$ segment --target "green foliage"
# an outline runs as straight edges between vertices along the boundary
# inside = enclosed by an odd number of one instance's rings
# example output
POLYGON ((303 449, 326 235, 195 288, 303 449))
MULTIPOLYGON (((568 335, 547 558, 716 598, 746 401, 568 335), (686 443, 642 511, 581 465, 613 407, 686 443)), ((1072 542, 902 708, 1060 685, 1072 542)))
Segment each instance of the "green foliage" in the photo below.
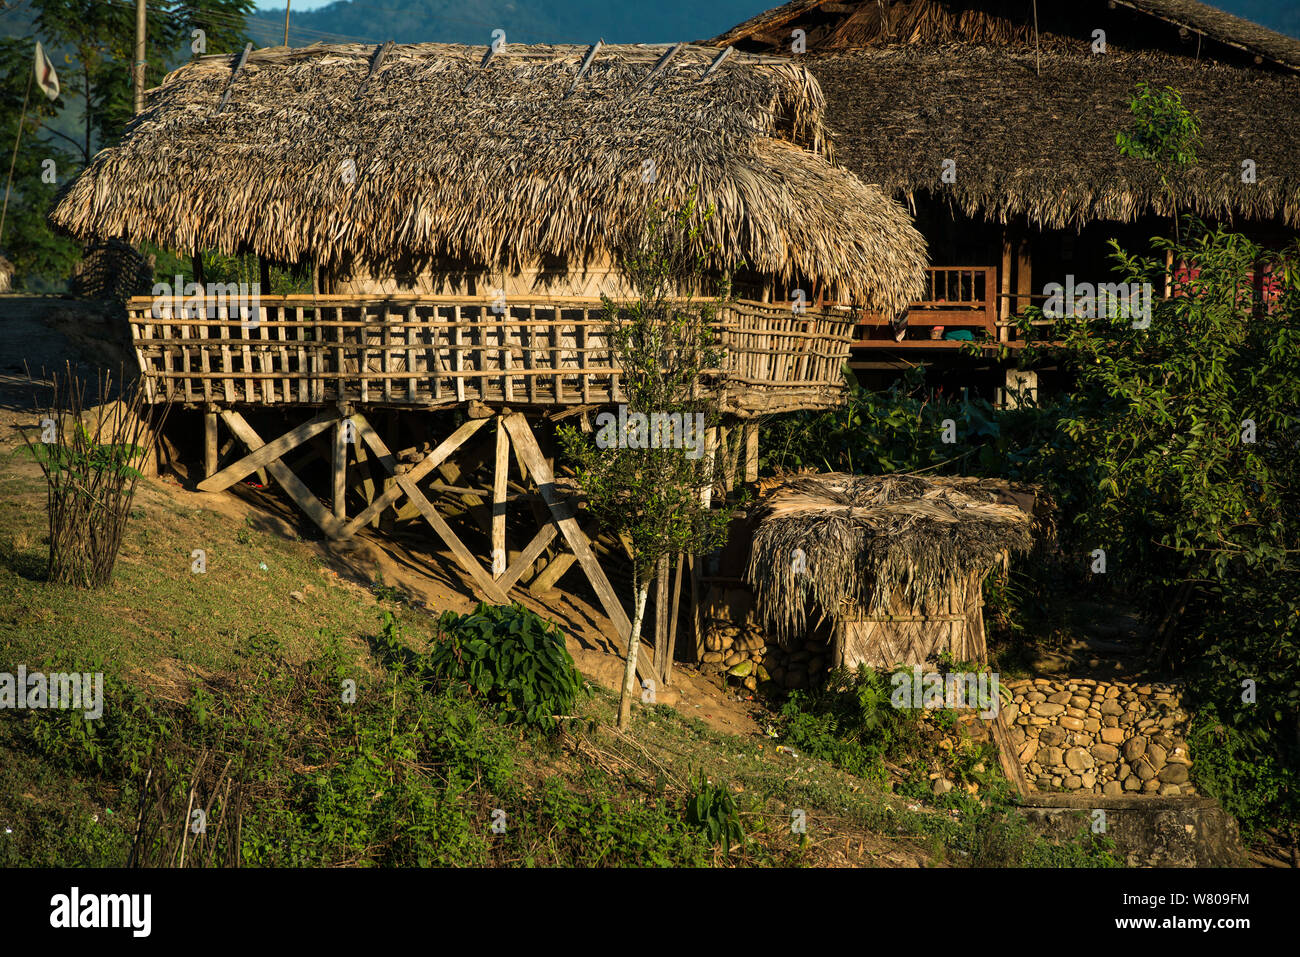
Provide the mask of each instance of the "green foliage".
POLYGON ((560 719, 571 714, 583 683, 565 646, 565 638, 559 627, 517 604, 502 606, 480 605, 472 614, 460 615, 447 611, 438 621, 444 640, 437 642, 430 651, 425 666, 430 675, 466 682, 474 693, 502 708, 509 719, 540 730, 555 731, 560 727, 560 719))
POLYGON ((1073 483, 1073 440, 1059 429, 1058 420, 1072 408, 1068 397, 1044 406, 1028 401, 1015 410, 997 410, 984 398, 967 394, 952 396, 926 386, 923 369, 915 368, 881 392, 866 390, 850 376, 846 404, 826 412, 784 416, 771 424, 762 464, 768 469, 793 471, 806 468, 871 475, 924 471, 945 474, 996 476, 1027 482, 1046 482, 1058 497, 1073 483), (956 444, 943 442, 945 420, 956 424, 956 444))
POLYGON ((1192 723, 1187 737, 1189 749, 1196 759, 1192 767, 1193 781, 1203 792, 1212 796, 1238 820, 1244 838, 1249 841, 1259 838, 1263 830, 1273 828, 1294 842, 1300 837, 1300 771, 1294 757, 1288 765, 1278 758, 1267 740, 1262 740, 1258 727, 1237 727, 1219 718, 1219 711, 1235 714, 1237 708, 1227 709, 1210 705, 1199 710, 1192 723))
POLYGON ((864 665, 854 674, 841 669, 832 672, 823 687, 809 691, 793 690, 783 704, 779 714, 778 728, 783 741, 798 751, 834 764, 849 772, 882 785, 889 779, 885 760, 905 760, 919 753, 922 745, 920 715, 914 709, 896 709, 891 706, 891 677, 888 671, 871 669, 864 665))
POLYGON ((649 211, 636 240, 620 253, 620 263, 636 298, 622 303, 603 296, 603 317, 630 419, 634 414, 676 416, 684 423, 704 423, 694 434, 700 446, 692 452, 681 440, 643 449, 624 442, 615 425, 604 425, 594 445, 575 428, 562 428, 559 436, 592 512, 603 528, 629 536, 637 587, 646 581, 662 555, 707 552, 720 545, 733 508, 703 508, 702 493, 715 480, 718 463, 703 453, 703 436, 720 421, 717 398, 708 393, 723 354, 713 325, 732 298, 729 276, 711 276, 707 263, 718 250, 704 247, 703 232, 714 211, 697 207, 694 188, 683 206, 671 210, 656 204, 649 211), (713 288, 713 296, 698 299, 699 291, 713 288))
POLYGON ((686 820, 689 825, 703 832, 711 843, 722 847, 724 854, 729 855, 732 845, 743 845, 745 837, 738 806, 735 797, 725 783, 713 784, 701 770, 692 781, 692 790, 686 801, 686 820))
POLYGON ((1181 93, 1170 86, 1156 91, 1144 81, 1138 83, 1130 101, 1130 112, 1134 118, 1132 131, 1117 132, 1116 141, 1123 155, 1152 160, 1166 166, 1187 166, 1195 163, 1200 142, 1199 122, 1195 116, 1183 106, 1181 93))
POLYGON ((466 797, 473 788, 509 791, 511 770, 504 739, 485 722, 474 705, 452 691, 434 695, 415 677, 394 671, 377 687, 360 680, 354 704, 342 699, 340 678, 354 674, 335 650, 301 666, 286 661, 275 638, 257 635, 244 645, 244 664, 229 682, 194 685, 184 705, 160 703, 108 675, 104 684, 107 707, 101 720, 86 722, 78 711, 32 712, 23 722, 21 732, 46 766, 99 781, 118 796, 119 816, 141 827, 130 853, 137 864, 176 866, 191 791, 208 810, 208 831, 188 838, 191 865, 279 866, 342 864, 429 866, 482 862, 487 843, 477 824, 481 809, 466 797))
MULTIPOLYGON (((42 42, 59 76, 60 95, 53 104, 33 86, 14 172, 14 181, 0 244, 15 267, 15 288, 43 292, 58 288, 80 256, 77 244, 53 232, 47 219, 58 190, 78 173, 100 148, 114 144, 133 115, 134 10, 131 4, 101 0, 31 0, 32 34, 42 42), (46 160, 54 160, 52 182, 46 160)), ((147 5, 146 88, 156 87, 168 71, 192 56, 192 29, 205 30, 207 53, 234 52, 245 43, 243 22, 255 7, 251 0, 153 0, 147 5)), ((27 84, 33 73, 33 38, 0 38, 0 128, 10 144, 19 124, 27 84)))

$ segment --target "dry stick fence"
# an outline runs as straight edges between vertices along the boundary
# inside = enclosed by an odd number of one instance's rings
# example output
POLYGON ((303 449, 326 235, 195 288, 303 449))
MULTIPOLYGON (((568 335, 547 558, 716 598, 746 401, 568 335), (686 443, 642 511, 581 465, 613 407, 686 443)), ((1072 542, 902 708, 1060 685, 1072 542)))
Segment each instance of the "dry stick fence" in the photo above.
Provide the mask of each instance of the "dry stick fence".
MULTIPOLYGON (((338 402, 389 407, 446 408, 472 401, 523 408, 562 405, 599 405, 623 402, 618 369, 612 359, 599 301, 551 298, 502 307, 482 298, 384 298, 263 296, 253 317, 239 318, 235 303, 209 297, 195 310, 195 300, 136 298, 127 303, 133 341, 151 402, 168 398, 189 406, 274 405, 318 406, 338 402)), ((840 398, 853 320, 844 314, 802 313, 746 301, 727 307, 717 325, 725 352, 724 365, 709 376, 722 387, 724 410, 744 416, 833 406, 840 398)))

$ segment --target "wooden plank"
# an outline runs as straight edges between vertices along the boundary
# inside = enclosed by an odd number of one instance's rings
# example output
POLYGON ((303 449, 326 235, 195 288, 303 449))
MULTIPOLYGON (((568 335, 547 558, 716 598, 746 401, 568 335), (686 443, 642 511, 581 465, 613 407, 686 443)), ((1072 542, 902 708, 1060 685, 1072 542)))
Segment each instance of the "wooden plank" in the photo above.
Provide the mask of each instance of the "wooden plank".
POLYGON ((231 95, 234 83, 245 65, 250 54, 253 49, 253 42, 248 42, 241 54, 231 74, 216 113, 221 113, 227 104, 231 95))
POLYGON ((682 584, 684 556, 681 552, 676 555, 676 564, 671 594, 671 605, 667 646, 662 668, 665 685, 671 684, 676 640, 680 615, 680 601, 682 590, 682 584))
POLYGON ((451 551, 455 558, 489 599, 499 604, 505 604, 509 601, 505 593, 482 567, 418 487, 417 480, 412 479, 412 472, 398 473, 394 456, 363 416, 358 413, 353 418, 359 433, 377 456, 379 461, 394 475, 396 486, 404 492, 451 551))
POLYGON ((554 524, 548 522, 544 525, 520 554, 515 561, 498 579, 497 583, 502 590, 508 592, 515 584, 527 568, 531 566, 557 536, 558 532, 554 524))
MULTIPOLYGON (((322 413, 269 443, 263 443, 259 438, 256 446, 249 445, 250 454, 198 484, 198 490, 212 492, 224 490, 250 474, 278 459, 297 446, 330 427, 338 418, 338 411, 330 410, 322 413)), ((243 435, 236 435, 248 445, 243 435)), ((224 411, 221 416, 230 422, 224 411)))
POLYGON ((358 436, 363 439, 374 453, 380 464, 389 475, 396 474, 396 459, 362 413, 355 413, 352 418, 358 436))
POLYGON ((758 481, 759 473, 759 425, 755 423, 747 423, 744 427, 744 482, 749 483, 754 483, 758 481))
POLYGON ((497 604, 508 604, 510 599, 478 562, 416 485, 405 474, 396 476, 397 485, 405 492, 437 534, 448 547, 461 566, 465 569, 487 598, 497 604))
POLYGON ((626 641, 631 632, 631 623, 593 552, 589 542, 579 526, 570 505, 557 491, 553 474, 540 449, 525 417, 518 412, 504 417, 505 425, 526 463, 555 521, 592 585, 606 614, 614 625, 621 640, 626 641))
POLYGON ((999 340, 1003 342, 1009 341, 1010 335, 1010 329, 1007 324, 1010 316, 1011 300, 1010 296, 1012 263, 1012 243, 1008 230, 1003 226, 999 292, 999 321, 1001 325, 999 336, 999 340))
POLYGON ((1015 305, 1015 312, 1020 315, 1031 305, 1032 285, 1032 268, 1029 237, 1021 236, 1017 244, 1016 288, 1017 294, 1015 305))
POLYGON ((503 424, 503 416, 497 416, 492 506, 491 547, 493 578, 499 578, 505 573, 506 565, 505 541, 506 523, 506 496, 509 471, 509 435, 503 424))
MULTIPOLYGON (((557 554, 552 560, 534 579, 528 589, 531 594, 539 597, 543 597, 552 592, 560 579, 576 560, 576 555, 568 551, 557 554)), ((547 527, 554 528, 549 523, 547 527)))
POLYGON ((218 472, 218 415, 216 411, 209 410, 204 413, 205 451, 205 460, 204 471, 205 479, 210 479, 218 472))
MULTIPOLYGON (((285 491, 328 536, 337 537, 342 527, 309 490, 277 457, 265 465, 266 469, 285 491)), ((263 441, 238 412, 223 410, 220 415, 231 431, 255 453, 265 446, 263 441)))
MULTIPOLYGON (((484 419, 472 420, 464 423, 449 437, 433 450, 419 463, 411 468, 405 475, 409 480, 417 483, 441 464, 488 420, 484 419)), ((403 494, 400 485, 394 485, 372 500, 365 510, 352 519, 344 528, 344 537, 350 537, 360 528, 379 515, 383 509, 395 503, 403 494)), ((358 458, 362 447, 358 446, 358 458)))
POLYGON ((351 425, 350 419, 342 418, 335 422, 332 450, 332 501, 334 517, 341 522, 346 521, 347 455, 349 431, 355 432, 351 425))

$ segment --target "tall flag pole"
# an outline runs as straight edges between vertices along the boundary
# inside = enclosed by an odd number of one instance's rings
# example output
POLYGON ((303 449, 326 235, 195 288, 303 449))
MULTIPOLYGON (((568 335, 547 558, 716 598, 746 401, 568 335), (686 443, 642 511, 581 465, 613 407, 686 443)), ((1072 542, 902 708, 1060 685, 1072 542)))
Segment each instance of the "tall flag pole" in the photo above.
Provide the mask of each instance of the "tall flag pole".
POLYGON ((135 58, 133 66, 134 84, 133 112, 138 115, 144 108, 144 94, 146 59, 146 0, 136 0, 136 15, 135 58))
POLYGON ((7 180, 3 205, 0 209, 0 240, 2 237, 13 176, 32 85, 35 81, 51 101, 57 99, 59 92, 59 84, 57 74, 52 63, 38 40, 35 47, 34 69, 28 80, 26 88, 7 180))

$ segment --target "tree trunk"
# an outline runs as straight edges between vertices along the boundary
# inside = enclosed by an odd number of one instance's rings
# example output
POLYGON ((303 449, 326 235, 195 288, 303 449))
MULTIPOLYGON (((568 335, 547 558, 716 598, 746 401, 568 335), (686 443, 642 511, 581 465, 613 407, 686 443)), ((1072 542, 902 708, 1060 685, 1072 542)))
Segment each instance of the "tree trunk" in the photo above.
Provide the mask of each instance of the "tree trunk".
POLYGON ((620 700, 617 727, 621 730, 626 730, 630 724, 630 713, 632 701, 637 689, 636 676, 636 667, 643 621, 646 607, 649 588, 649 576, 645 580, 637 583, 634 614, 627 655, 623 686, 620 700))

